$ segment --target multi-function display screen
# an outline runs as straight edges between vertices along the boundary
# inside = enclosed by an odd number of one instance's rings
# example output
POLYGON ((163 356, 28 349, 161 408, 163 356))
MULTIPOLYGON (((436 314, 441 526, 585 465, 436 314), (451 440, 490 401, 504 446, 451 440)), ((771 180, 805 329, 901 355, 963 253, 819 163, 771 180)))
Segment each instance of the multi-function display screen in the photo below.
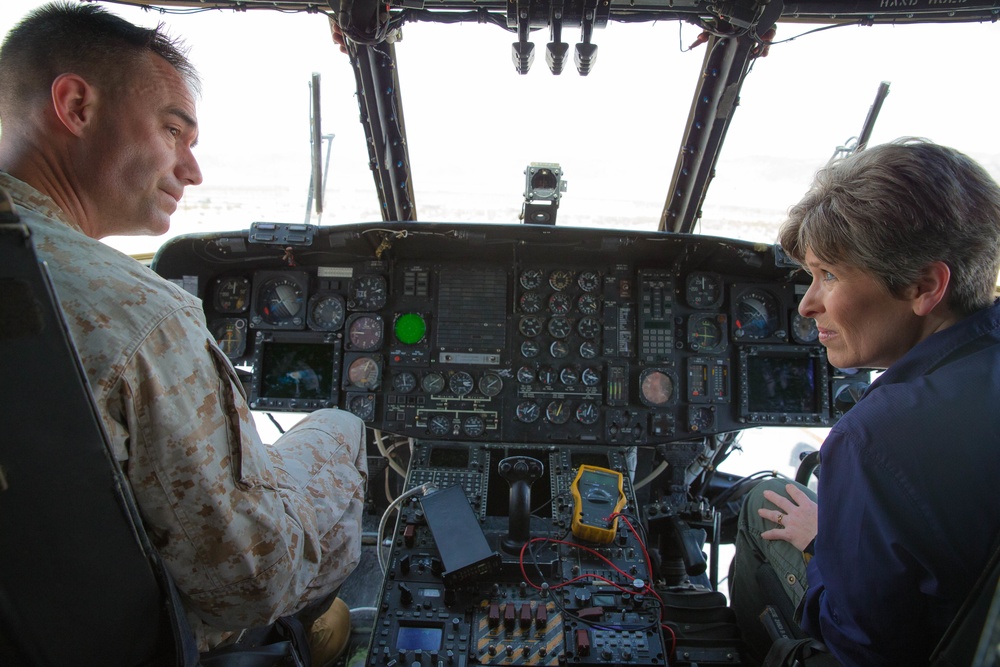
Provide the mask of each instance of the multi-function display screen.
POLYGON ((335 365, 340 361, 336 358, 334 346, 321 344, 278 342, 265 343, 262 359, 260 398, 273 399, 329 399, 335 388, 335 365))

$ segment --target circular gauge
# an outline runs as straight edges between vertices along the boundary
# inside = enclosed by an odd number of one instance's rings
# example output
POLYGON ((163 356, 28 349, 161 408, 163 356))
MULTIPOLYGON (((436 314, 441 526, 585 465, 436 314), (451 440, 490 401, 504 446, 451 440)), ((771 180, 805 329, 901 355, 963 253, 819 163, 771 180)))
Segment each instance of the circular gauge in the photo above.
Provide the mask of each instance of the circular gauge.
POLYGON ((470 437, 480 437, 485 431, 485 421, 480 415, 470 415, 463 420, 462 425, 462 429, 464 434, 470 437))
POLYGON ((599 384, 600 380, 600 375, 598 371, 590 367, 585 367, 581 374, 581 381, 586 386, 595 386, 599 384))
POLYGON ((350 400, 348 406, 350 412, 365 421, 371 421, 375 413, 375 399, 374 395, 368 394, 353 396, 350 400))
POLYGON ((498 395, 501 391, 503 386, 503 382, 500 376, 494 373, 487 372, 481 377, 478 383, 479 392, 488 397, 493 397, 498 395))
POLYGON ((559 378, 561 383, 567 386, 571 386, 577 384, 580 379, 578 372, 573 367, 565 367, 560 371, 559 378))
POLYGON ((546 417, 549 422, 553 424, 560 425, 565 424, 571 416, 571 411, 565 402, 560 400, 555 400, 550 402, 546 408, 546 417))
POLYGON ((246 321, 242 319, 231 319, 223 319, 213 325, 213 334, 220 349, 231 359, 238 359, 244 355, 246 347, 246 321))
POLYGON ((564 270, 554 270, 549 277, 549 284, 551 288, 557 291, 565 290, 572 283, 573 277, 571 272, 564 270))
POLYGON ((522 287, 527 290, 533 290, 541 285, 543 277, 542 271, 537 269, 527 269, 520 274, 519 281, 522 287))
POLYGON ((519 323, 519 330, 522 335, 530 338, 538 335, 542 329, 542 322, 538 317, 532 316, 525 316, 527 317, 522 317, 519 323))
POLYGON ((569 354, 569 345, 564 341, 558 340, 560 341, 554 341, 550 346, 549 352, 552 357, 558 359, 567 357, 569 354))
POLYGON ((286 277, 273 277, 262 283, 259 292, 260 299, 257 314, 263 322, 273 326, 280 326, 301 325, 303 321, 304 301, 304 296, 301 286, 294 279, 286 277))
POLYGON ((577 283, 584 292, 593 292, 600 286, 600 277, 598 273, 590 270, 581 272, 577 279, 577 283))
POLYGON ((345 318, 345 304, 343 299, 340 295, 327 293, 328 294, 314 294, 309 300, 307 325, 312 329, 320 331, 337 331, 343 326, 345 318))
POLYGON ((553 368, 549 366, 542 366, 538 372, 538 380, 544 384, 550 386, 554 384, 558 376, 557 371, 553 368))
POLYGON ((716 274, 703 272, 695 272, 688 275, 686 283, 686 300, 691 307, 703 309, 716 307, 721 304, 723 295, 723 284, 720 276, 716 274))
POLYGON ((538 420, 540 413, 540 409, 537 404, 529 401, 523 401, 517 405, 515 412, 516 417, 520 422, 527 423, 532 423, 538 420))
POLYGON ((642 402, 653 407, 661 407, 667 405, 674 396, 675 382, 671 375, 664 371, 653 369, 646 369, 640 376, 640 390, 642 402))
POLYGON ((597 355, 597 347, 592 341, 586 341, 580 345, 579 352, 580 356, 585 359, 594 359, 597 355))
POLYGON ((580 312, 586 315, 595 315, 599 312, 600 304, 598 297, 592 294, 584 294, 579 297, 577 305, 580 312))
POLYGON ((375 359, 366 356, 360 357, 351 362, 348 368, 347 373, 348 380, 351 386, 362 389, 374 389, 378 387, 380 380, 380 370, 379 365, 375 359))
POLYGON ((543 301, 541 295, 537 292, 533 291, 529 291, 522 294, 519 302, 521 311, 525 313, 533 314, 541 311, 543 306, 543 301))
POLYGON ((549 298, 548 305, 550 311, 555 315, 565 315, 569 313, 572 307, 572 304, 570 296, 564 293, 555 293, 549 298))
POLYGON ((245 312, 249 305, 250 284, 248 279, 244 277, 226 277, 216 280, 214 292, 214 302, 215 310, 221 314, 232 314, 245 312))
POLYGON ((593 425, 599 420, 600 412, 597 406, 592 401, 584 401, 576 408, 575 415, 576 420, 582 424, 587 425, 593 425))
POLYGON ((535 372, 530 366, 523 366, 518 369, 516 376, 519 383, 527 385, 532 383, 535 378, 535 372))
POLYGON ((714 429, 715 417, 712 407, 705 407, 692 407, 689 412, 688 429, 692 432, 702 432, 714 429))
POLYGON ((354 281, 352 287, 352 292, 355 308, 361 310, 379 310, 385 306, 387 299, 387 284, 384 276, 373 274, 358 276, 354 281))
POLYGON ((717 323, 715 315, 695 315, 690 318, 688 324, 688 341, 693 351, 712 352, 720 348, 723 342, 723 331, 717 323))
POLYGON ((428 430, 432 435, 441 436, 449 434, 452 429, 452 422, 451 418, 445 415, 433 415, 428 421, 428 430))
POLYGON ((469 394, 473 389, 475 385, 473 378, 468 372, 460 371, 451 375, 448 382, 449 388, 451 392, 458 396, 464 396, 469 394))
POLYGON ((392 379, 392 386, 395 391, 399 393, 406 394, 411 392, 416 388, 417 380, 414 374, 405 370, 404 372, 396 373, 392 379))
POLYGON ((568 337, 572 330, 572 324, 566 317, 553 317, 549 322, 547 327, 549 334, 555 338, 559 338, 562 339, 568 337))
POLYGON ((736 319, 735 323, 735 332, 737 336, 753 339, 762 339, 778 335, 779 323, 778 307, 775 297, 762 289, 751 289, 740 295, 735 304, 736 319))
POLYGON ((527 340, 522 343, 520 348, 522 356, 529 358, 536 357, 540 351, 540 347, 538 343, 532 340, 527 340))
POLYGON ((422 378, 421 385, 422 389, 427 393, 432 395, 441 393, 444 389, 446 384, 443 376, 438 373, 433 372, 427 374, 422 378))
POLYGON ((792 321, 792 336, 795 341, 802 344, 807 344, 814 343, 819 339, 819 334, 815 319, 806 317, 796 312, 793 316, 792 321))
POLYGON ((601 324, 597 318, 592 316, 587 316, 580 319, 577 326, 577 330, 581 337, 590 340, 595 339, 600 332, 601 328, 601 324))
POLYGON ((421 342, 425 337, 427 329, 427 324, 425 319, 422 315, 415 313, 407 313, 396 318, 394 325, 394 333, 397 340, 401 343, 409 345, 415 344, 421 342))
POLYGON ((383 322, 379 315, 353 315, 348 323, 348 342, 351 350, 371 351, 376 349, 381 345, 383 337, 383 322))

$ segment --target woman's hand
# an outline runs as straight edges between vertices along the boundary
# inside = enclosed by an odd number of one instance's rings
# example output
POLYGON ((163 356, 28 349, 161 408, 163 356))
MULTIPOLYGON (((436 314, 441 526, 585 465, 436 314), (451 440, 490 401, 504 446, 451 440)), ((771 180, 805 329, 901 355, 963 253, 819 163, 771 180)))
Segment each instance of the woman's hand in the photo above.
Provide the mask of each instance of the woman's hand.
POLYGON ((782 540, 790 543, 800 550, 804 550, 816 536, 818 530, 817 513, 817 505, 809 497, 793 484, 788 484, 785 489, 791 500, 769 490, 764 492, 764 498, 774 504, 778 509, 759 509, 757 514, 766 520, 774 522, 778 527, 762 532, 761 537, 770 540, 782 540))

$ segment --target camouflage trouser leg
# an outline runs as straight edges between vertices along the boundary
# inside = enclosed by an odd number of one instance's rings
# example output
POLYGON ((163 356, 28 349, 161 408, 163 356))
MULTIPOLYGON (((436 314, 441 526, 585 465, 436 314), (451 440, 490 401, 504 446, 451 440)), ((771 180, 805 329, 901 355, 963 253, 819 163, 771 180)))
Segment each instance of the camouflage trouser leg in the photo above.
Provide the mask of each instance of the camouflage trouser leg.
MULTIPOLYGON (((783 609, 790 621, 794 611, 796 622, 798 609, 808 586, 806 578, 806 563, 802 552, 789 543, 781 540, 768 540, 761 538, 761 532, 775 528, 775 524, 760 517, 757 510, 761 508, 776 509, 763 495, 764 490, 771 490, 787 498, 786 485, 788 480, 776 478, 763 481, 748 493, 739 517, 736 550, 730 573, 730 598, 741 632, 751 657, 759 661, 767 653, 771 640, 759 618, 761 612, 768 603, 783 609)), ((815 501, 815 494, 807 488, 799 487, 815 501)))

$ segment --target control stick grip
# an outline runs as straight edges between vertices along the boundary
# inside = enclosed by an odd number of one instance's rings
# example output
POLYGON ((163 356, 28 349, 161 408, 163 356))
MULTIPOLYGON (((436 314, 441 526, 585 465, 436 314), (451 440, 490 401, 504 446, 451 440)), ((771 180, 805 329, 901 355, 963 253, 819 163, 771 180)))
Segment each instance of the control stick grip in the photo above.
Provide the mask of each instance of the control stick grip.
POLYGON ((680 548, 681 557, 684 563, 686 573, 690 576, 697 576, 703 574, 707 568, 707 563, 702 548, 705 538, 704 530, 691 528, 687 523, 681 520, 678 516, 674 515, 670 520, 674 530, 674 534, 680 548))
POLYGON ((509 525, 508 534, 501 545, 509 552, 517 552, 530 537, 530 523, 531 485, 542 475, 544 467, 541 461, 527 456, 512 456, 499 461, 498 471, 500 475, 510 485, 509 508, 509 525))

